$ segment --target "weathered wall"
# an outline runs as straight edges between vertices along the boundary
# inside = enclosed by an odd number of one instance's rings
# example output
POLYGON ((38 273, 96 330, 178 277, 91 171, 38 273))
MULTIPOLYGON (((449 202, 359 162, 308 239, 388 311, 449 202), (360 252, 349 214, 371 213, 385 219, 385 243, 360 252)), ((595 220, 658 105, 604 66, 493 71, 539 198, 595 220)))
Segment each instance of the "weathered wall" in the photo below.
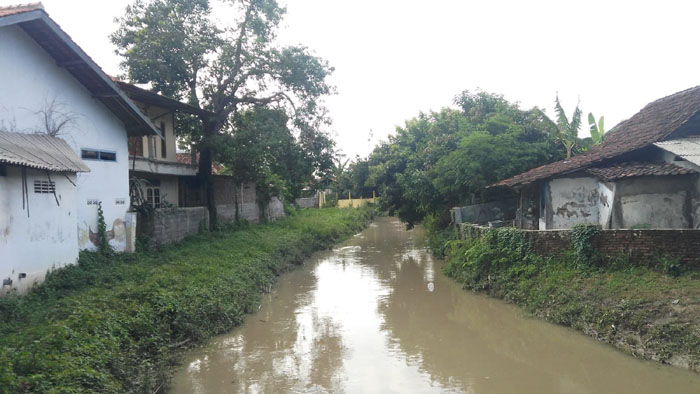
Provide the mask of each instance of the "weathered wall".
POLYGON ((653 228, 692 228, 692 217, 693 197, 696 187, 697 177, 692 175, 684 176, 648 177, 638 177, 631 179, 616 181, 615 204, 611 220, 613 228, 629 228, 635 226, 643 226, 653 228))
POLYGON ((209 220, 208 210, 204 207, 193 207, 189 208, 157 209, 155 213, 147 216, 139 215, 138 224, 139 233, 148 236, 153 244, 160 245, 167 244, 181 240, 187 236, 198 233, 201 228, 208 228, 209 220))
POLYGON ((588 223, 597 224, 599 220, 598 199, 598 180, 593 177, 578 177, 574 178, 561 178, 553 179, 547 182, 544 189, 545 207, 544 214, 546 225, 546 229, 559 229, 570 228, 579 223, 588 223))
POLYGON ((599 182, 597 190, 598 194, 598 199, 599 221, 598 223, 602 228, 607 229, 611 227, 612 213, 615 194, 615 183, 599 182))
POLYGON ((266 210, 267 214, 267 221, 275 221, 285 216, 284 206, 281 200, 277 197, 273 197, 269 203, 266 210))
POLYGON ((77 174, 76 210, 73 214, 77 220, 78 234, 78 244, 80 248, 95 249, 94 244, 90 240, 90 231, 96 232, 97 222, 97 206, 92 201, 101 201, 107 226, 116 236, 110 239, 110 243, 118 252, 126 249, 124 219, 129 206, 128 173, 128 146, 125 125, 69 73, 65 69, 58 67, 55 61, 17 26, 0 27, 0 75, 6 76, 0 85, 0 124, 10 131, 27 132, 32 133, 43 129, 41 117, 36 112, 46 107, 47 103, 53 100, 61 104, 60 111, 76 115, 75 123, 64 130, 62 137, 80 157, 81 148, 97 149, 116 153, 116 162, 84 160, 92 172, 77 174))
MULTIPOLYGON (((55 182, 56 190, 56 197, 52 194, 34 192, 34 180, 48 181, 46 172, 27 169, 28 195, 28 203, 29 217, 23 207, 22 194, 21 167, 6 166, 6 176, 0 176, 0 257, 0 291, 15 288, 25 292, 35 281, 42 281, 48 269, 77 262, 78 255, 76 208, 76 188, 60 173, 51 173, 51 181, 55 182), (1 286, 4 279, 12 280, 12 286, 1 286), (57 197, 60 205, 55 202, 57 197)), ((74 183, 76 179, 75 174, 66 174, 74 183)))
MULTIPOLYGON (((601 230, 592 240, 593 247, 600 255, 611 257, 626 256, 632 264, 643 265, 655 265, 659 256, 668 256, 678 259, 689 268, 700 269, 700 230, 690 229, 671 230, 667 229, 648 229, 640 230, 619 229, 615 230, 601 230)), ((560 255, 572 249, 571 238, 571 230, 524 230, 530 241, 534 250, 542 256, 560 255)), ((470 232, 480 235, 491 230, 485 227, 463 224, 459 226, 460 237, 470 232)))
POLYGON ((455 223, 475 223, 479 224, 499 220, 511 220, 515 219, 518 203, 518 199, 512 199, 504 200, 453 208, 453 219, 455 223))
POLYGON ((301 208, 318 208, 318 195, 317 195, 313 197, 301 198, 297 198, 295 201, 296 205, 300 207, 301 208))

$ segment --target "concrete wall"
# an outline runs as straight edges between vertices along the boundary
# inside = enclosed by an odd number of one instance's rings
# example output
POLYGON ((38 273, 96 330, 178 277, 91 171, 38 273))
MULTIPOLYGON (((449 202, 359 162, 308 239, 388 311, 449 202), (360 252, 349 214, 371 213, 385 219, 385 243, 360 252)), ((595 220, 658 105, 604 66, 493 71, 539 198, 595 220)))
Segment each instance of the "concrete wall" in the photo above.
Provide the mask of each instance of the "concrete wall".
POLYGON ((544 209, 540 217, 540 229, 568 229, 579 223, 596 224, 605 229, 617 229, 639 227, 662 229, 673 229, 692 228, 699 224, 700 214, 700 187, 697 175, 685 175, 681 176, 654 176, 627 178, 611 182, 604 182, 591 177, 577 177, 553 179, 544 183, 540 195, 544 209))
POLYGON ((338 208, 358 208, 364 206, 368 204, 374 204, 377 200, 374 198, 353 198, 355 199, 350 199, 338 200, 337 205, 338 208))
POLYGON ((85 160, 92 172, 77 174, 76 208, 72 215, 77 219, 78 235, 77 241, 80 248, 95 249, 90 239, 90 231, 95 232, 97 225, 97 205, 93 202, 101 201, 110 236, 110 244, 119 252, 126 248, 124 219, 129 205, 128 174, 128 147, 126 130, 123 123, 65 70, 57 66, 55 61, 17 26, 0 27, 0 75, 4 76, 0 88, 0 128, 10 131, 33 133, 42 129, 42 119, 36 112, 46 108, 47 103, 54 100, 61 105, 61 111, 75 115, 75 123, 60 136, 80 155, 81 147, 116 152, 116 162, 95 161, 85 160))
MULTIPOLYGON (((50 173, 51 181, 55 182, 56 197, 52 194, 34 192, 34 180, 47 181, 47 172, 27 169, 28 195, 28 211, 23 209, 22 194, 21 167, 6 166, 6 176, 0 176, 0 256, 0 286, 5 279, 12 279, 12 286, 1 286, 0 292, 15 288, 25 292, 35 281, 42 281, 48 269, 77 262, 78 254, 75 187, 61 173, 50 173), (60 206, 55 202, 57 196, 60 206)), ((75 174, 66 174, 74 183, 76 179, 75 174)))
POLYGON ((148 216, 140 215, 138 221, 139 233, 148 236, 153 244, 157 245, 161 245, 179 241, 189 235, 196 234, 203 228, 208 228, 209 222, 209 217, 208 210, 204 207, 195 207, 191 208, 158 209, 155 213, 148 216))
POLYGON ((639 177, 616 181, 615 204, 612 214, 611 223, 611 228, 628 228, 636 226, 641 226, 661 229, 666 228, 693 228, 693 217, 692 212, 694 195, 697 188, 697 176, 692 175, 684 176, 650 177, 639 177))
MULTIPOLYGON (((700 270, 700 230, 690 229, 681 230, 645 229, 643 230, 601 230, 592 240, 592 244, 596 251, 602 255, 612 258, 619 256, 625 256, 633 264, 650 266, 656 264, 659 256, 668 256, 678 259, 687 267, 691 269, 700 270)), ((535 252, 542 256, 560 255, 572 249, 571 238, 571 230, 523 230, 530 241, 535 252)), ((492 229, 466 224, 460 224, 459 229, 460 236, 463 237, 467 234, 473 234, 479 236, 492 229)))
POLYGON ((174 114, 170 111, 161 107, 148 106, 140 102, 135 102, 138 107, 142 109, 159 129, 164 125, 163 133, 165 137, 165 157, 163 154, 161 138, 156 136, 146 136, 142 137, 142 152, 136 154, 144 157, 151 157, 162 161, 177 162, 176 155, 176 140, 174 130, 174 114), (154 152, 154 156, 151 156, 149 149, 149 144, 153 144, 154 152))
POLYGON ((479 224, 491 221, 504 220, 515 220, 518 203, 518 199, 504 200, 453 208, 453 218, 455 223, 474 223, 479 224))
POLYGON ((598 180, 593 177, 578 177, 574 178, 564 178, 552 179, 545 184, 543 195, 545 208, 544 213, 545 229, 553 229, 570 228, 579 223, 586 223, 597 224, 599 220, 598 197, 598 180))
POLYGON ((266 220, 271 221, 275 221, 285 216, 284 205, 282 201, 277 197, 273 197, 268 204, 266 211, 267 215, 266 220))
POLYGON ((301 208, 319 208, 318 203, 318 195, 314 196, 315 197, 297 198, 295 201, 296 205, 300 207, 301 208))

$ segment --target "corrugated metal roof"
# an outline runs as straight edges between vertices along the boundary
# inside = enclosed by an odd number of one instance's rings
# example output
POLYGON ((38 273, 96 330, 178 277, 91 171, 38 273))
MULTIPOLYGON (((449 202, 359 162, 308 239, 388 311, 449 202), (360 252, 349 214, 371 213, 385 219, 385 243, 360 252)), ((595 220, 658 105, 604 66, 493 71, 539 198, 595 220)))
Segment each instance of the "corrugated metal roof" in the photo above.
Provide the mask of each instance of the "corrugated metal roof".
POLYGON ((64 140, 46 135, 38 134, 31 134, 4 132, 0 132, 0 163, 15 165, 57 172, 90 172, 89 168, 76 154, 68 145, 64 140))
POLYGON ((700 137, 688 137, 686 138, 674 139, 655 143, 654 145, 658 147, 674 154, 692 163, 700 166, 700 137))

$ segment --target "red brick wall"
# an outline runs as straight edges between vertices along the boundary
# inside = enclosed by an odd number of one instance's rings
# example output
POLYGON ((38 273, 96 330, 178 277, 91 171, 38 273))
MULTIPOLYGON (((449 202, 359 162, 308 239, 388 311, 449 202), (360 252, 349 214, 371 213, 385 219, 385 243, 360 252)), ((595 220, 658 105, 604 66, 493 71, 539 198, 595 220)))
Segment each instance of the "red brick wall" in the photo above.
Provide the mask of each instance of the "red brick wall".
MULTIPOLYGON (((658 230, 646 229, 644 230, 602 230, 591 240, 595 248, 602 256, 613 257, 626 256, 631 263, 641 265, 654 265, 658 256, 666 256, 677 258, 690 268, 700 269, 700 230, 687 229, 671 230, 658 230)), ((571 241, 571 230, 547 230, 543 231, 529 230, 523 230, 528 236, 535 251, 542 256, 559 255, 572 248, 571 241)), ((482 227, 471 226, 478 234, 488 230, 482 227)), ((464 233, 464 228, 470 225, 462 225, 460 232, 464 233)))

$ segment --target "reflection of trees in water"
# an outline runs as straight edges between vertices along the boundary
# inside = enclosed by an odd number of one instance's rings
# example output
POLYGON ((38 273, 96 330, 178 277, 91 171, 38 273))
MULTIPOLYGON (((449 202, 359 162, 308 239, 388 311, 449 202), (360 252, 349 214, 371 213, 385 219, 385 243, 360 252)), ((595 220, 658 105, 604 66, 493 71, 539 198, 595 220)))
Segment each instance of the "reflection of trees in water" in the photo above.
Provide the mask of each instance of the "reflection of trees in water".
POLYGON ((482 296, 470 295, 439 273, 431 274, 441 269, 423 245, 423 235, 418 228, 410 233, 413 240, 399 239, 406 250, 393 250, 394 262, 374 265, 378 278, 392 288, 387 296, 379 301, 378 310, 383 319, 382 329, 389 335, 389 346, 403 355, 409 364, 416 365, 434 381, 446 388, 459 388, 468 392, 485 393, 518 392, 566 392, 589 393, 608 391, 627 392, 655 392, 649 387, 658 385, 651 379, 643 379, 641 368, 620 365, 622 355, 601 349, 599 345, 566 330, 532 319, 522 318, 517 310, 482 296), (431 293, 426 287, 434 276, 435 289, 431 293), (631 379, 620 379, 621 374, 628 374, 631 379))
MULTIPOLYGON (((380 319, 382 332, 371 333, 375 341, 363 348, 383 352, 382 339, 386 338, 390 358, 404 361, 421 372, 417 377, 412 372, 403 376, 421 383, 428 379, 440 390, 465 391, 469 393, 536 392, 664 392, 659 383, 650 382, 653 378, 641 376, 647 369, 635 369, 618 362, 620 355, 601 352, 598 345, 558 328, 545 325, 535 320, 520 318, 514 309, 484 297, 470 295, 439 273, 440 268, 425 248, 424 235, 419 227, 409 232, 403 231, 402 225, 387 219, 379 219, 374 226, 336 250, 325 255, 328 259, 286 274, 260 313, 247 319, 244 327, 212 345, 199 360, 202 368, 189 374, 190 388, 180 384, 181 392, 343 392, 346 377, 358 372, 350 361, 365 353, 349 355, 346 346, 356 351, 358 338, 345 331, 353 326, 346 320, 380 319), (377 294, 365 291, 375 285, 383 288, 377 294), (329 309, 338 307, 345 313, 341 318, 329 309), (433 292, 427 286, 431 279, 436 283, 433 292)), ((397 376, 396 371, 386 370, 387 377, 397 376)))

